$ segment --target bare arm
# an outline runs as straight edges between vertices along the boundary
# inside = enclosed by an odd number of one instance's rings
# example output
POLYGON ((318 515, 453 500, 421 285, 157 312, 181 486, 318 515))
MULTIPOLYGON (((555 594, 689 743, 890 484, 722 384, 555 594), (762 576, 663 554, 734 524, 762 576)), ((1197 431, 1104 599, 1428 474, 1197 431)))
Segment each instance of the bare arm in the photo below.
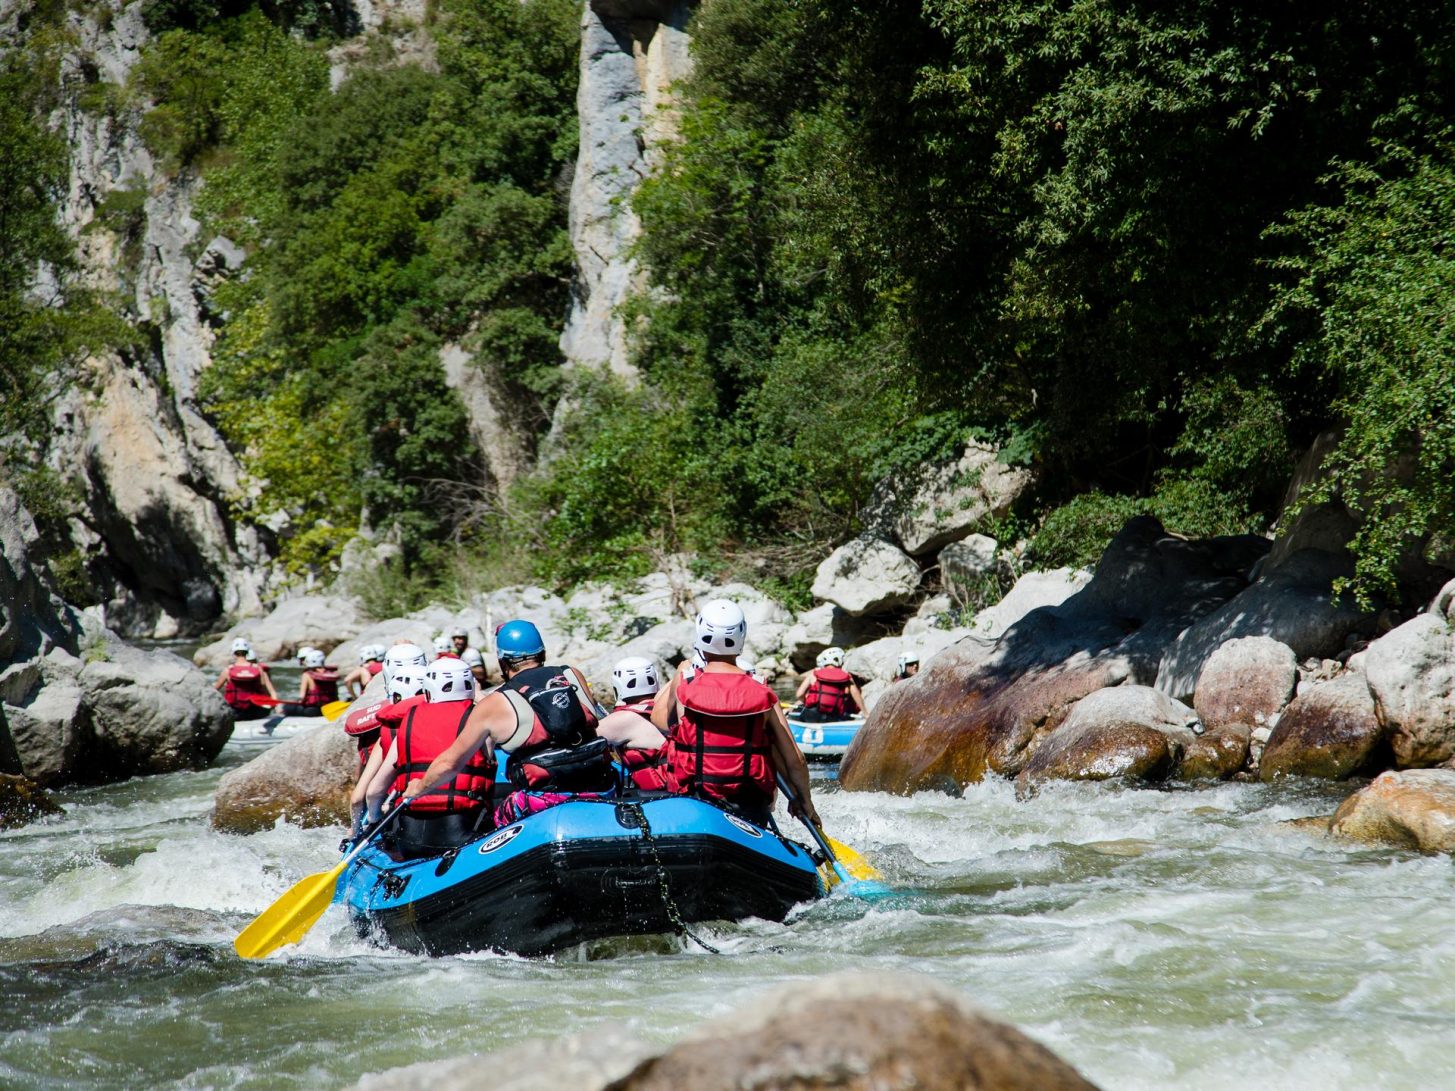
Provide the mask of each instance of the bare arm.
POLYGON ((227 668, 224 668, 220 674, 217 680, 214 684, 214 689, 219 691, 223 689, 227 680, 227 668))
POLYGON ((865 708, 863 696, 860 687, 855 683, 851 682, 850 687, 850 694, 858 710, 862 712, 865 708))
POLYGON ((300 676, 300 682, 299 703, 303 703, 314 686, 312 678, 306 674, 300 676))
POLYGON ((795 700, 802 700, 814 678, 812 670, 804 675, 795 693, 795 700))
POLYGON ((383 801, 397 776, 397 739, 390 747, 372 776, 365 783, 365 800, 370 821, 379 819, 383 801))
POLYGON ((433 761, 423 775, 409 782, 403 794, 404 799, 411 800, 451 778, 463 768, 471 754, 490 744, 493 754, 493 744, 506 742, 514 733, 516 715, 503 694, 495 693, 475 705, 461 732, 453 743, 433 761))
POLYGON ((671 713, 676 704, 676 693, 683 668, 679 665, 673 677, 666 686, 657 696, 651 716, 652 723, 664 736, 670 731, 671 713))
POLYGON ((269 673, 265 667, 260 672, 265 687, 270 695, 274 700, 278 700, 278 695, 272 681, 269 673))
POLYGON ((784 719, 781 708, 775 707, 769 711, 767 723, 772 747, 772 758, 775 769, 783 775, 797 798, 797 807, 790 806, 790 810, 795 810, 817 826, 819 818, 812 802, 807 765, 791 735, 784 719))
POLYGON ((607 714, 607 710, 601 706, 595 697, 594 692, 584 677, 576 667, 570 667, 571 672, 578 684, 579 692, 585 695, 590 704, 591 710, 599 721, 605 718, 607 714))

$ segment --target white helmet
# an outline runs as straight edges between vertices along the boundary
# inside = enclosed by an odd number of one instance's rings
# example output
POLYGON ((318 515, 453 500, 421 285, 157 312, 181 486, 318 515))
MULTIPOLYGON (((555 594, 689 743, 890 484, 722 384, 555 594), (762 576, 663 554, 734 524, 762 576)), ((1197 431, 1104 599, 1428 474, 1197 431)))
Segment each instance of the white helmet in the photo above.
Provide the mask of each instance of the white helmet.
POLYGON ((423 649, 412 643, 402 643, 391 646, 384 655, 382 672, 385 676, 386 686, 391 683, 392 674, 406 668, 426 666, 429 660, 423 649))
POLYGON ((396 703, 424 692, 423 670, 417 665, 398 666, 386 684, 389 698, 396 703))
POLYGON ((252 647, 249 641, 240 637, 233 640, 231 646, 231 651, 234 655, 239 653, 247 655, 253 651, 252 647))
POLYGON ((914 652, 904 652, 898 657, 897 664, 897 672, 902 675, 907 667, 911 664, 919 665, 920 660, 918 654, 914 652))
POLYGON ((250 647, 246 653, 246 658, 250 663, 254 663, 258 662, 258 656, 255 650, 250 647))
POLYGON ((296 652, 296 658, 301 666, 306 666, 306 660, 309 654, 317 650, 309 645, 303 645, 298 648, 296 652))
POLYGON ((423 675, 423 688, 428 701, 435 703, 456 702, 473 699, 475 695, 475 680, 469 667, 457 658, 443 657, 429 664, 423 675))
POLYGON ((845 660, 845 654, 842 648, 836 647, 828 647, 817 656, 816 667, 842 667, 845 660))
POLYGON ((457 624, 449 632, 449 637, 465 637, 468 641, 469 635, 469 631, 467 627, 462 624, 457 624))
POLYGON ((716 599, 707 603, 697 615, 695 648, 705 654, 736 655, 744 649, 747 626, 743 612, 737 604, 725 599, 716 599))
POLYGON ((442 633, 435 636, 432 643, 434 650, 437 654, 447 652, 452 650, 452 642, 449 636, 442 633))
POLYGON ((324 667, 325 663, 325 656, 323 652, 315 649, 309 649, 302 659, 302 666, 306 669, 315 669, 324 667))
POLYGON ((656 662, 646 657, 632 656, 621 659, 612 670, 613 684, 618 702, 624 702, 631 698, 656 694, 660 688, 660 681, 656 662))
POLYGON ((359 654, 359 659, 361 665, 372 660, 382 660, 386 651, 381 645, 375 644, 368 644, 361 646, 359 654))

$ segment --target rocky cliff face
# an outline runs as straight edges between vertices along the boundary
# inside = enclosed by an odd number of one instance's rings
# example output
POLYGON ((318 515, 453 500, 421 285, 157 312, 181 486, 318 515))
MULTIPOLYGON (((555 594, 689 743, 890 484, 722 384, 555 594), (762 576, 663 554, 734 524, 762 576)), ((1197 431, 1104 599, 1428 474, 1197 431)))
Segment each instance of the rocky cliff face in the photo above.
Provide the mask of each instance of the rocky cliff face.
POLYGON ((570 200, 570 229, 578 270, 571 312, 560 343, 568 365, 608 366, 616 374, 631 374, 624 323, 616 311, 626 299, 645 283, 629 254, 641 225, 630 207, 630 196, 651 168, 664 141, 671 139, 676 122, 671 86, 690 72, 688 20, 695 3, 645 0, 589 0, 583 7, 579 89, 580 147, 570 200))
POLYGON ((269 543, 255 529, 231 521, 227 498, 241 487, 239 465, 197 407, 197 380, 208 364, 212 335, 206 307, 210 284, 239 265, 242 253, 225 239, 202 240, 192 210, 195 181, 164 176, 137 135, 134 111, 87 111, 79 93, 89 83, 124 84, 149 36, 137 2, 104 11, 69 15, 75 45, 61 64, 66 99, 50 120, 71 147, 70 181, 59 210, 62 222, 75 238, 87 283, 117 299, 123 315, 145 334, 146 347, 128 354, 108 353, 88 359, 57 402, 47 462, 79 490, 82 515, 72 524, 71 535, 101 580, 103 619, 127 634, 164 636, 203 631, 221 614, 258 611, 268 580, 269 543), (140 198, 139 212, 120 230, 97 216, 117 193, 140 198))

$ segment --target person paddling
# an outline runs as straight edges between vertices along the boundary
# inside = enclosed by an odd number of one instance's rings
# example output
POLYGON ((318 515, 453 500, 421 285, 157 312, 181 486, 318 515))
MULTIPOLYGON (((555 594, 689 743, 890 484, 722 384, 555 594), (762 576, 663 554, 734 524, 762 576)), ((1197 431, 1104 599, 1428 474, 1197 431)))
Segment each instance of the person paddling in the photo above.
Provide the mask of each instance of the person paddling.
POLYGON ((359 653, 359 666, 350 671, 343 681, 348 697, 352 699, 360 695, 374 677, 382 671, 382 659, 386 650, 376 643, 362 646, 359 653))
MULTIPOLYGON (((429 664, 423 675, 425 701, 411 706, 393 733, 389 748, 377 772, 370 779, 365 794, 369 822, 378 821, 384 800, 390 792, 402 792, 417 774, 428 769, 461 738, 475 707, 476 686, 469 668, 455 657, 444 657, 429 664)), ((405 859, 444 853, 490 828, 490 806, 495 770, 494 750, 487 743, 472 750, 449 777, 440 777, 429 791, 414 792, 392 835, 393 848, 405 859)))
POLYGON ((231 649, 233 660, 221 673, 213 687, 222 691, 224 700, 234 712, 235 720, 263 719, 270 714, 270 708, 278 703, 278 698, 266 666, 250 659, 254 650, 245 638, 237 638, 232 642, 231 649))
POLYGON ((636 787, 645 790, 661 790, 667 787, 665 772, 667 738, 651 721, 655 696, 661 687, 656 662, 645 657, 626 657, 616 664, 612 672, 617 704, 598 726, 597 734, 610 742, 620 755, 636 787))
POLYGON ((481 748, 498 747, 509 755, 507 770, 515 789, 495 811, 496 825, 505 825, 575 797, 597 798, 615 789, 615 777, 606 740, 597 738, 596 727, 605 714, 592 697, 584 677, 571 665, 546 665, 544 641, 537 627, 527 620, 515 620, 502 624, 496 631, 496 653, 505 683, 479 700, 455 742, 404 788, 403 799, 414 800, 458 773, 481 748))
POLYGON ((794 715, 796 719, 806 722, 833 722, 847 719, 864 706, 862 694, 852 675, 843 669, 844 653, 841 648, 829 647, 817 656, 816 667, 805 675, 796 692, 796 699, 803 703, 802 709, 794 715))
POLYGON ((696 617, 696 647, 705 664, 689 675, 682 667, 656 703, 652 719, 661 728, 665 722, 664 702, 675 706, 677 721, 667 743, 667 780, 671 791, 698 796, 733 808, 760 826, 768 822, 776 792, 775 774, 782 774, 795 794, 789 811, 817 825, 818 817, 811 798, 807 766, 787 727, 776 694, 736 665, 745 645, 747 625, 741 608, 727 599, 710 600, 696 617))
POLYGON ((281 708, 285 715, 306 716, 322 716, 322 706, 339 700, 339 671, 326 665, 324 653, 311 648, 304 659, 304 670, 300 678, 300 689, 298 701, 284 704, 281 708))

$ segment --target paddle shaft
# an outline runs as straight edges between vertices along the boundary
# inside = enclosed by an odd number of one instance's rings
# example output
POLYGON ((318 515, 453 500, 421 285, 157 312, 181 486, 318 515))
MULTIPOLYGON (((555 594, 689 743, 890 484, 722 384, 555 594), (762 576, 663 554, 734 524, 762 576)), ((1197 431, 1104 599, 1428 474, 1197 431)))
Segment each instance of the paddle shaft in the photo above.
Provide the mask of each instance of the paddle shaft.
MULTIPOLYGON (((824 853, 835 873, 844 882, 849 882, 853 879, 839 861, 832 847, 820 829, 804 815, 800 814, 799 818, 824 853)), ((797 795, 781 772, 775 772, 775 778, 778 786, 790 803, 797 803, 797 795)))

